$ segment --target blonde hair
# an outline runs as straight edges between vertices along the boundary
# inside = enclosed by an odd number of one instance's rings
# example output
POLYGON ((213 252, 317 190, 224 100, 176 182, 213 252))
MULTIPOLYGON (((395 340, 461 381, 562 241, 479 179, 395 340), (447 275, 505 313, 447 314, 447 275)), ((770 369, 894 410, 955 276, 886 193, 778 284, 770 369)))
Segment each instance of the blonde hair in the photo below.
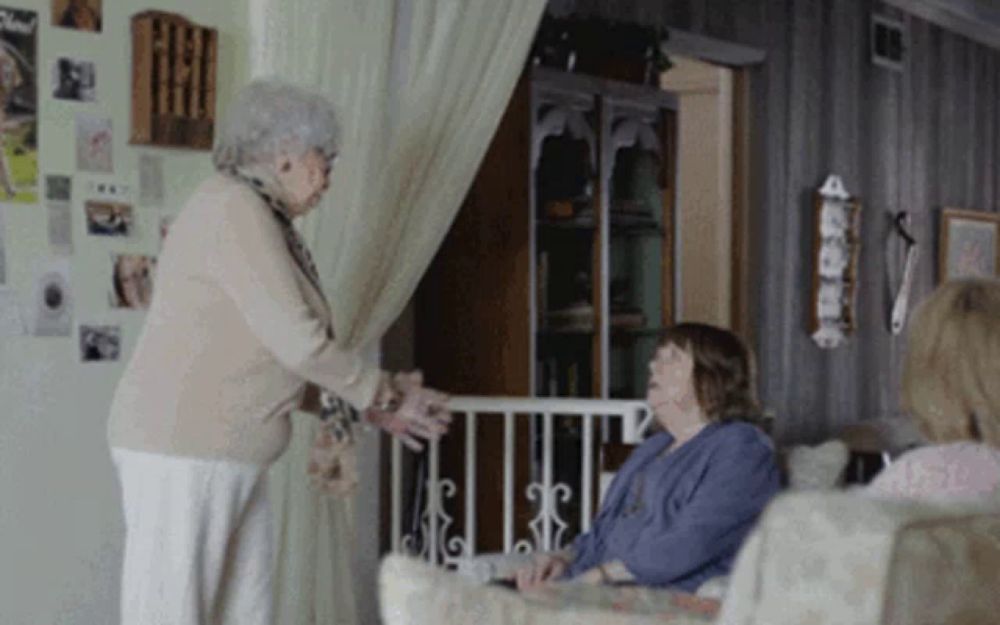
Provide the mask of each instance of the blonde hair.
POLYGON ((974 440, 1000 447, 1000 281, 980 279, 963 279, 944 283, 915 311, 908 335, 908 352, 905 360, 902 384, 902 407, 911 414, 926 437, 935 442, 974 440))

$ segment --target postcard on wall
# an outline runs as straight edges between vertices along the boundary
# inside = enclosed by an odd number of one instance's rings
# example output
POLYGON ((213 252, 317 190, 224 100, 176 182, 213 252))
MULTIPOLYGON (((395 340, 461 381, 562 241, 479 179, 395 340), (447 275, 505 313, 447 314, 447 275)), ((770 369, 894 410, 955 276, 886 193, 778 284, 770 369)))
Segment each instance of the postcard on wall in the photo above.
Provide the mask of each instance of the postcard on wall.
POLYGON ((164 198, 163 171, 163 164, 162 157, 142 153, 139 158, 139 203, 157 206, 162 205, 164 198))
POLYGON ((72 214, 70 202, 49 202, 47 206, 48 218, 48 236, 50 248, 53 254, 63 256, 70 256, 73 252, 72 229, 72 214))
POLYGON ((71 200, 72 190, 72 181, 71 177, 63 175, 47 175, 45 178, 45 199, 52 201, 58 201, 67 202, 71 200))
POLYGON ((112 173, 113 169, 112 146, 112 122, 110 118, 96 116, 85 114, 77 114, 76 119, 76 145, 77 167, 80 171, 99 173, 112 173))
POLYGON ((11 288, 4 286, 0 286, 0 338, 22 336, 26 334, 20 302, 17 293, 11 288))
POLYGON ((36 74, 38 15, 33 11, 0 7, 0 134, 2 138, 0 154, 0 201, 24 203, 35 203, 37 199, 37 87, 36 74))
POLYGON ((72 297, 69 279, 69 266, 68 259, 62 258, 49 262, 42 270, 36 282, 33 300, 31 306, 33 336, 70 336, 72 325, 72 297))
POLYGON ((155 275, 156 259, 151 256, 135 254, 111 254, 111 282, 109 294, 109 302, 112 308, 140 310, 148 309, 153 293, 155 275))
POLYGON ((102 11, 101 0, 52 0, 52 25, 60 27, 90 32, 100 32, 102 28, 102 11))
POLYGON ((116 237, 132 237, 135 233, 135 224, 133 207, 125 203, 102 200, 86 200, 85 205, 87 231, 89 235, 116 237))
POLYGON ((121 345, 121 331, 119 326, 103 325, 80 325, 79 332, 79 339, 81 362, 106 362, 119 360, 121 345))
POLYGON ((96 71, 95 62, 61 57, 54 62, 51 80, 52 96, 57 99, 81 102, 94 102, 96 98, 96 71))

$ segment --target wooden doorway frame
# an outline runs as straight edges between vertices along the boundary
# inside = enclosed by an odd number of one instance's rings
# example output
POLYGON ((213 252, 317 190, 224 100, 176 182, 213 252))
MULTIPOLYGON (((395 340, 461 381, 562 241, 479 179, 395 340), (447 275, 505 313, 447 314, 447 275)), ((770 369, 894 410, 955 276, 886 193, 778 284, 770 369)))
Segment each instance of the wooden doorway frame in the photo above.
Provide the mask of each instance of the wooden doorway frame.
MULTIPOLYGON (((766 52, 759 49, 708 37, 669 27, 667 37, 661 47, 664 53, 688 57, 733 70, 734 77, 732 175, 732 204, 731 311, 730 325, 733 330, 752 345, 756 339, 752 317, 754 306, 750 283, 749 269, 758 257, 759 242, 755 234, 757 230, 751 215, 751 205, 762 193, 763 159, 751 159, 749 155, 758 153, 764 135, 761 122, 766 119, 752 96, 755 73, 758 81, 766 59, 766 52)), ((675 240, 682 241, 682 233, 675 232, 675 240)), ((675 278, 677 290, 681 288, 678 274, 675 278)))

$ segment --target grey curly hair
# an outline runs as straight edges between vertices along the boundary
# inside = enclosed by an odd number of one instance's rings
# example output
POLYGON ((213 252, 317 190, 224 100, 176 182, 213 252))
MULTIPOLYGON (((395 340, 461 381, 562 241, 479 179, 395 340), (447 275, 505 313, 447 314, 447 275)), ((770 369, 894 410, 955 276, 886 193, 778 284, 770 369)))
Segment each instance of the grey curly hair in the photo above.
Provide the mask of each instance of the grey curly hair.
POLYGON ((325 97, 276 79, 260 79, 250 83, 236 95, 217 129, 216 143, 213 152, 213 162, 216 169, 223 171, 265 162, 283 150, 296 157, 312 149, 317 149, 328 158, 332 158, 338 151, 340 134, 334 107, 325 97))

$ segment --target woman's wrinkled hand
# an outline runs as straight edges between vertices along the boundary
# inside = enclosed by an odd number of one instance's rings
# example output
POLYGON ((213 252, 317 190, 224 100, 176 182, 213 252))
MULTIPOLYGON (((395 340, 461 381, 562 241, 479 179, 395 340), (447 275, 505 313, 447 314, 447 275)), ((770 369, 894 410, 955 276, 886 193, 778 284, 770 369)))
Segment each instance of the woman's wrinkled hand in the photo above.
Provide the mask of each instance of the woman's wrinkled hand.
POLYGON ((392 384, 401 395, 400 405, 391 411, 370 410, 367 416, 368 420, 398 439, 410 449, 417 452, 423 449, 422 440, 436 440, 447 433, 452 416, 445 406, 449 398, 447 394, 423 386, 423 379, 420 371, 406 373, 396 373, 392 379, 392 384))
POLYGON ((515 574, 516 587, 520 591, 531 590, 561 577, 569 567, 570 561, 563 553, 543 553, 536 556, 532 563, 518 570, 515 574))

